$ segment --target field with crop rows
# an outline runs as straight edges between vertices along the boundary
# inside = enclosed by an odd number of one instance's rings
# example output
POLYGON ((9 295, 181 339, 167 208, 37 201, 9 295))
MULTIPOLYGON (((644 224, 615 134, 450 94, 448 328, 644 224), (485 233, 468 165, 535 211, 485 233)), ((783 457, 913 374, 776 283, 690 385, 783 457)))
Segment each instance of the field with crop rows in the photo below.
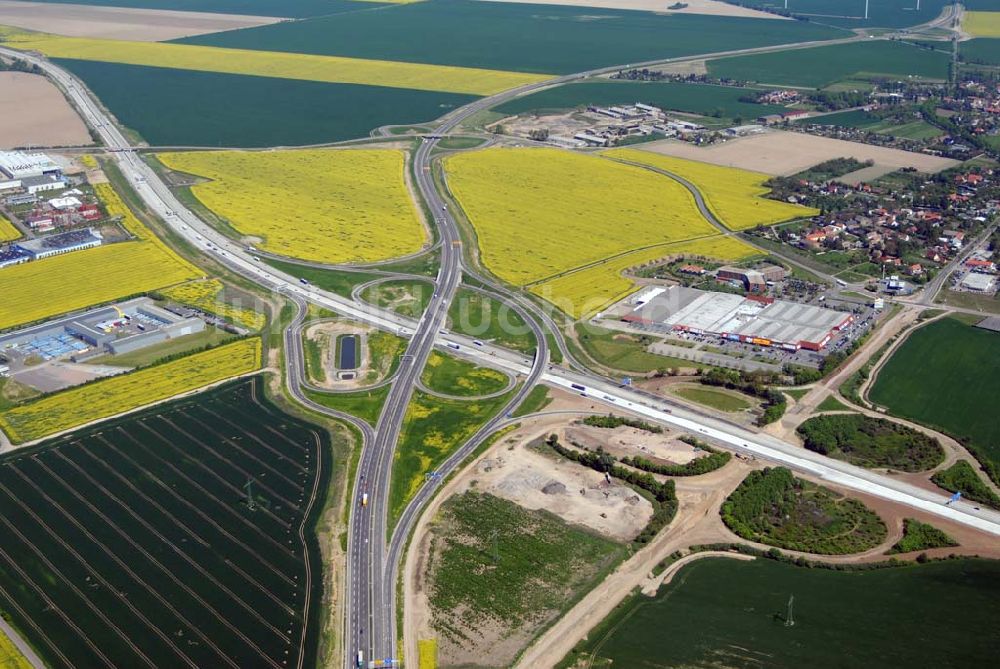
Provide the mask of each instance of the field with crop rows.
POLYGON ((69 37, 5 30, 0 30, 0 35, 11 48, 40 52, 51 58, 73 59, 211 72, 333 83, 355 84, 478 95, 488 95, 526 84, 547 79, 549 75, 494 71, 480 69, 293 53, 221 48, 195 45, 69 37))
POLYGON ((708 61, 708 71, 713 76, 771 84, 808 87, 822 87, 843 80, 867 79, 884 76, 902 78, 912 76, 926 79, 947 80, 949 59, 946 52, 923 49, 897 41, 872 41, 818 47, 787 52, 779 52, 737 56, 708 61))
POLYGON ((227 302, 222 295, 223 285, 218 279, 210 279, 190 282, 159 291, 161 295, 171 300, 220 316, 249 329, 258 330, 264 327, 266 320, 266 316, 250 308, 245 308, 240 305, 227 302))
POLYGON ((51 667, 256 667, 313 666, 316 660, 324 579, 315 527, 330 482, 331 444, 327 432, 276 409, 263 395, 264 383, 258 376, 49 442, 27 453, 17 451, 0 459, 0 524, 5 538, 0 553, 0 607, 51 667))
POLYGON ((413 395, 403 423, 398 447, 395 452, 390 484, 389 523, 390 532, 406 505, 414 496, 424 482, 426 474, 442 464, 452 453, 469 439, 483 423, 498 412, 509 398, 510 393, 487 400, 454 400, 434 397, 418 390, 413 395))
POLYGON ((633 149, 614 149, 603 153, 607 157, 646 165, 674 173, 695 185, 702 194, 712 213, 731 230, 743 230, 762 225, 768 225, 796 218, 814 216, 820 212, 816 209, 765 198, 771 190, 762 184, 772 177, 768 175, 740 169, 714 165, 633 149))
POLYGON ((842 31, 806 22, 691 15, 520 3, 499 3, 468 0, 435 0, 370 11, 364 11, 187 38, 177 42, 236 48, 323 54, 357 58, 471 67, 520 72, 572 73, 605 66, 719 51, 844 36, 842 31))
POLYGON ((179 257, 138 221, 126 207, 109 184, 97 184, 95 188, 111 216, 122 215, 122 226, 136 237, 135 241, 112 244, 56 256, 0 269, 0 292, 4 297, 0 309, 0 329, 44 319, 70 311, 175 284, 200 276, 202 272, 179 257))
POLYGON ((0 242, 6 242, 18 239, 21 235, 20 231, 7 219, 0 213, 0 242))
POLYGON ((987 38, 1000 38, 1000 11, 969 11, 964 14, 962 24, 963 29, 974 37, 987 38))
POLYGON ((516 149, 496 148, 452 156, 445 161, 449 186, 476 229, 483 262, 493 273, 512 284, 523 285, 645 246, 681 241, 714 233, 715 229, 699 214, 689 193, 676 182, 648 171, 595 157, 554 149, 516 149))
POLYGON ((333 263, 378 261, 419 251, 427 236, 404 182, 405 156, 401 150, 369 150, 318 150, 251 152, 191 152, 158 154, 159 159, 169 168, 211 179, 192 187, 192 192, 204 205, 229 222, 239 233, 263 238, 260 247, 274 253, 320 262, 333 263))
POLYGON ((572 316, 581 318, 592 314, 635 290, 637 284, 622 274, 628 269, 664 258, 680 256, 728 261, 743 260, 759 254, 757 250, 733 237, 715 234, 705 236, 694 241, 663 245, 614 257, 577 270, 573 270, 548 280, 531 285, 530 290, 572 316))
POLYGON ((430 390, 447 395, 475 397, 502 391, 508 384, 508 376, 496 370, 477 366, 472 363, 433 350, 421 377, 421 382, 430 390))
POLYGON ((841 669, 845 667, 972 667, 993 665, 996 653, 996 618, 1000 613, 1000 561, 967 559, 863 571, 812 569, 765 559, 747 561, 710 557, 685 566, 652 598, 638 593, 626 600, 557 666, 630 667, 767 667, 771 669, 841 669), (928 615, 940 610, 961 610, 976 613, 964 617, 963 624, 928 624, 928 615), (792 594, 794 627, 784 624, 792 594))
POLYGON ((261 366, 261 342, 259 338, 249 338, 128 374, 107 378, 63 391, 0 412, 0 426, 13 442, 18 443, 37 439, 94 421, 128 411, 235 376, 252 372, 261 366))

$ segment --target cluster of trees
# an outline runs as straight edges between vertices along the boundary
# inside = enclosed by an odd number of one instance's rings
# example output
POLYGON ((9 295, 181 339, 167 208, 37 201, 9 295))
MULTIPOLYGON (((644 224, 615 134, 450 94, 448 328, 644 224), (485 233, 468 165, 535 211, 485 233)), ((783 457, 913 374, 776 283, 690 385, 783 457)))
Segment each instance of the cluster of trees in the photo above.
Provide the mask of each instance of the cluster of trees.
POLYGON ((633 542, 640 545, 648 543, 662 528, 669 524, 675 515, 678 507, 674 482, 670 480, 660 483, 650 473, 634 471, 617 465, 614 457, 599 448, 596 452, 580 451, 566 447, 560 444, 556 435, 552 433, 545 443, 560 455, 599 472, 607 474, 647 493, 653 503, 654 513, 650 520, 633 542))
POLYGON ((809 419, 798 427, 797 431, 803 438, 807 449, 869 468, 884 467, 910 472, 926 471, 938 465, 944 458, 944 451, 936 439, 912 428, 883 419, 858 414, 838 415, 819 416, 809 419))
POLYGON ((746 539, 797 551, 822 554, 846 554, 863 551, 878 545, 886 536, 887 528, 880 518, 857 500, 839 498, 827 489, 796 479, 787 468, 777 467, 751 472, 723 504, 721 511, 723 521, 736 534, 746 539))
POLYGON ((700 378, 701 384, 736 390, 764 400, 763 411, 757 421, 758 426, 771 424, 782 417, 787 407, 787 399, 783 393, 774 389, 770 385, 781 381, 779 375, 763 371, 757 371, 751 372, 713 368, 703 373, 700 378))
POLYGON ((959 460, 952 466, 933 475, 931 480, 940 487, 951 492, 961 492, 965 498, 996 508, 1000 509, 1000 498, 980 479, 972 465, 964 460, 959 460))
POLYGON ((640 456, 624 457, 619 461, 623 464, 655 474, 671 476, 694 476, 704 474, 720 468, 729 462, 732 457, 730 453, 718 450, 692 437, 684 436, 682 440, 709 453, 708 456, 695 459, 683 465, 666 465, 658 464, 640 456))
POLYGON ((534 141, 544 141, 548 140, 550 134, 548 129, 542 128, 544 129, 533 129, 528 132, 528 138, 534 141))
POLYGON ((904 536, 886 554, 894 554, 905 553, 936 548, 958 546, 959 544, 943 531, 930 525, 911 518, 905 518, 904 523, 904 536))
POLYGON ((585 417, 582 422, 589 426, 601 428, 612 429, 622 426, 626 426, 646 431, 652 433, 659 434, 663 432, 662 428, 644 421, 614 415, 609 413, 607 416, 600 416, 593 415, 585 417))
POLYGON ((41 75, 43 72, 40 67, 34 64, 31 64, 24 60, 16 58, 13 58, 9 63, 0 58, 0 71, 6 71, 21 72, 41 75))

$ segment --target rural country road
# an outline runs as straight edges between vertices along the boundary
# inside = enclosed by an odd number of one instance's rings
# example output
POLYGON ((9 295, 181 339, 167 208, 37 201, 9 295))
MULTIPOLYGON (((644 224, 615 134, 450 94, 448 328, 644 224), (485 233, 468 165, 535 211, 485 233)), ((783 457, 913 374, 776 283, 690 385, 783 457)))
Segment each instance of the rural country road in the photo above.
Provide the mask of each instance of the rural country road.
MULTIPOLYGON (((295 323, 285 331, 289 393, 314 409, 302 391, 301 327, 307 301, 374 326, 411 338, 399 372, 375 430, 362 421, 325 409, 317 409, 353 424, 363 435, 361 460, 352 493, 349 527, 345 666, 353 666, 359 650, 369 659, 396 656, 396 577, 410 527, 436 488, 434 481, 424 485, 405 509, 392 537, 387 537, 389 486, 394 454, 410 397, 432 348, 450 345, 454 353, 526 378, 503 411, 485 425, 446 462, 441 472, 451 471, 505 420, 505 412, 518 404, 538 381, 581 394, 594 401, 710 438, 741 451, 845 487, 909 505, 1000 536, 1000 514, 963 503, 944 507, 945 497, 866 470, 820 456, 770 436, 708 416, 587 373, 549 367, 546 340, 526 305, 521 303, 540 343, 534 359, 494 346, 474 344, 470 338, 440 331, 462 276, 461 242, 457 225, 431 177, 431 151, 439 138, 479 111, 538 89, 620 69, 613 67, 571 75, 478 100, 447 115, 417 150, 414 160, 418 190, 431 211, 441 246, 441 267, 429 308, 417 322, 316 288, 261 263, 241 245, 217 232, 181 204, 160 178, 138 155, 84 85, 65 71, 42 58, 0 47, 0 54, 22 58, 39 66, 58 83, 102 141, 145 205, 192 246, 234 272, 296 301, 299 311, 295 323), (370 503, 362 508, 360 498, 367 491, 370 503)), ((714 56, 784 50, 822 44, 813 42, 707 55, 714 56)), ((633 67, 706 58, 702 56, 627 65, 633 67)), ((821 43, 844 43, 862 38, 853 37, 821 43)), ((496 292, 509 295, 505 288, 495 287, 496 292)))

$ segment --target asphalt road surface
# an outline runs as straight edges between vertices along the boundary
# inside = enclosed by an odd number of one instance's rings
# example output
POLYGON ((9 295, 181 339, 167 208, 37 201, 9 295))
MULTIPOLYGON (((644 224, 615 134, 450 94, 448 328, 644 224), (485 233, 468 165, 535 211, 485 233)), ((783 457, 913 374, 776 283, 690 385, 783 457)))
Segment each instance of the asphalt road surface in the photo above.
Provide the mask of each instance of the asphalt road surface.
MULTIPOLYGON (((45 59, 0 47, 0 52, 34 62, 62 87, 89 125, 95 129, 146 206, 188 242, 229 269, 295 301, 299 308, 296 320, 285 332, 289 392, 299 401, 316 408, 302 393, 301 329, 307 300, 373 326, 411 337, 402 366, 375 431, 362 421, 324 408, 317 409, 353 424, 361 433, 365 443, 353 491, 349 534, 345 666, 352 666, 360 649, 367 659, 394 657, 396 638, 395 586, 399 561, 410 528, 436 487, 434 480, 425 485, 405 510, 388 546, 386 534, 389 476, 400 427, 416 381, 433 346, 457 345, 460 349, 452 352, 481 364, 521 375, 525 380, 503 412, 490 421, 441 468, 442 474, 456 466, 506 420, 505 413, 516 406, 537 381, 580 393, 606 408, 610 406, 708 437, 741 451, 842 486, 911 506, 1000 536, 1000 512, 976 510, 967 502, 945 506, 946 496, 810 452, 770 436, 666 401, 587 373, 548 366, 544 335, 535 359, 494 346, 475 346, 469 337, 440 333, 451 300, 462 276, 461 253, 457 227, 432 181, 429 155, 437 139, 476 112, 546 86, 621 68, 617 67, 571 75, 540 84, 535 84, 477 101, 448 114, 414 155, 418 189, 434 215, 442 256, 435 294, 419 322, 317 289, 257 261, 243 247, 211 228, 181 204, 156 174, 139 157, 84 85, 45 59), (359 499, 368 492, 369 505, 362 507, 359 499)), ((513 303, 527 306, 524 299, 499 286, 495 290, 513 303)), ((527 319, 540 335, 532 307, 527 319)), ((787 45, 747 52, 787 49, 787 45)))

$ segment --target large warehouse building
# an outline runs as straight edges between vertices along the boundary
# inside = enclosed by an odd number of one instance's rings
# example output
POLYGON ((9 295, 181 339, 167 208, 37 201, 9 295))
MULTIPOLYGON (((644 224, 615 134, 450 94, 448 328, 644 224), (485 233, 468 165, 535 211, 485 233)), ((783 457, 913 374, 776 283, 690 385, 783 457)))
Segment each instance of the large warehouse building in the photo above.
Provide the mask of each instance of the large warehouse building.
POLYGON ((815 351, 822 350, 838 332, 853 321, 852 314, 795 302, 704 291, 678 286, 648 288, 629 300, 624 311, 616 310, 623 321, 642 325, 648 328, 716 335, 729 340, 793 350, 803 349, 815 351))

